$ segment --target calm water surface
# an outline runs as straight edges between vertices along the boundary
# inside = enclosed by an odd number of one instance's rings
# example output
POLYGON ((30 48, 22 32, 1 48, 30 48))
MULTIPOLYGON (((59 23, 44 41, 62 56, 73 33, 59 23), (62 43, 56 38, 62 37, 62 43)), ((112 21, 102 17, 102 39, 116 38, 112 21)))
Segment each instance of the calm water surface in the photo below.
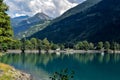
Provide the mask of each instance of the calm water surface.
POLYGON ((69 71, 73 71, 75 72, 74 79, 72 80, 120 80, 120 54, 107 54, 103 55, 99 54, 81 54, 78 53, 74 54, 59 54, 61 55, 53 54, 8 54, 0 58, 0 62, 8 64, 13 66, 17 69, 21 70, 28 73, 32 74, 34 79, 37 80, 50 80, 49 77, 50 76, 55 72, 58 71, 58 72, 64 69, 68 68, 69 71))

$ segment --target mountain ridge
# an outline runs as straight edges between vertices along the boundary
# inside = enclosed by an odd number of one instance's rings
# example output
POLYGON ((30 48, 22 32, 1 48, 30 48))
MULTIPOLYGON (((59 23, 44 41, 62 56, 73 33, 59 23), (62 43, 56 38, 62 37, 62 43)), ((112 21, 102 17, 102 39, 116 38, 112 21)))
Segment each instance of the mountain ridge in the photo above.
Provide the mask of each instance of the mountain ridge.
POLYGON ((70 42, 85 40, 92 41, 92 42, 105 41, 119 41, 120 39, 120 34, 119 30, 120 22, 120 13, 119 15, 120 9, 120 1, 118 0, 102 0, 93 6, 88 8, 84 11, 78 13, 74 15, 72 15, 61 20, 57 22, 55 22, 50 25, 43 30, 39 32, 38 32, 31 36, 32 37, 34 37, 42 39, 46 37, 49 40, 57 43, 70 42))
POLYGON ((23 32, 32 27, 38 24, 42 24, 46 21, 51 20, 51 19, 52 18, 47 15, 43 13, 38 13, 33 16, 31 17, 22 16, 12 19, 11 18, 11 22, 14 32, 15 36, 19 34, 21 32, 23 32), (19 22, 16 22, 16 18, 18 21, 19 22))
POLYGON ((78 5, 70 9, 61 15, 60 17, 58 17, 53 20, 53 24, 54 22, 57 22, 65 18, 67 18, 67 17, 77 14, 78 13, 83 11, 86 10, 87 8, 94 6, 96 4, 99 2, 103 0, 87 0, 81 3, 80 5, 78 5), (75 9, 75 8, 77 8, 75 9), (77 10, 76 10, 77 9, 77 10))

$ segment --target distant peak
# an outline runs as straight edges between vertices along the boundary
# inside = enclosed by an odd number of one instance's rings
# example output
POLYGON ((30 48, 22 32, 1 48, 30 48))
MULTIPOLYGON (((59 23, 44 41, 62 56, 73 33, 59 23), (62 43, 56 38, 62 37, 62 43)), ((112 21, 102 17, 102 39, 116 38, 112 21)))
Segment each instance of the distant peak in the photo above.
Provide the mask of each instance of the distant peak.
POLYGON ((32 17, 37 17, 37 18, 50 20, 52 18, 50 17, 44 13, 42 11, 41 13, 37 13, 32 17))
POLYGON ((44 16, 42 15, 49 16, 42 12, 40 13, 36 13, 35 16, 44 16))

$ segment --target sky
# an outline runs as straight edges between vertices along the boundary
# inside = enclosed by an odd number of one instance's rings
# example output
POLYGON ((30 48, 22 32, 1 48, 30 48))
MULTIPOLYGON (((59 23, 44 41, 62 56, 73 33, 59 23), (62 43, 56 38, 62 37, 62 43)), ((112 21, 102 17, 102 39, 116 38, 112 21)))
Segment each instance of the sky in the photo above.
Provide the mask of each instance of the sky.
POLYGON ((84 1, 86 0, 4 0, 5 2, 9 7, 9 11, 7 13, 12 17, 24 16, 25 15, 32 16, 37 13, 40 12, 42 12, 48 15, 49 16, 54 18, 59 16, 65 12, 67 10, 79 4, 84 1))

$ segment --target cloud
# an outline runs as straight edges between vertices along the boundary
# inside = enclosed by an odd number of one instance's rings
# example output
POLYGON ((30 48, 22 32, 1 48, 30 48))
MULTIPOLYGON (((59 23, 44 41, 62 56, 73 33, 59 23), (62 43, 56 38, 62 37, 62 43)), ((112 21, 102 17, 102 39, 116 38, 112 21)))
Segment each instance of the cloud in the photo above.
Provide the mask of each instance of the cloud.
POLYGON ((61 15, 62 14, 67 10, 77 5, 83 1, 85 0, 5 0, 6 4, 10 7, 9 8, 8 14, 12 17, 23 15, 27 15, 31 16, 39 12, 42 12, 52 17, 56 17, 61 15))

